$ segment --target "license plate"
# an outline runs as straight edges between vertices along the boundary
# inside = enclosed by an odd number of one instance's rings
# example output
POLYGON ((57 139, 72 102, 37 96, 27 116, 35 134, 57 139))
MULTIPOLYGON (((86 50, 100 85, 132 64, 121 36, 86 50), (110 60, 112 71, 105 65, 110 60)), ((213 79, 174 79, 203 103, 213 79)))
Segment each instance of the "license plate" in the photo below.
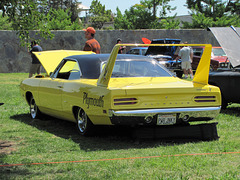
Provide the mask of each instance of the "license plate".
POLYGON ((163 114, 157 116, 157 125, 171 125, 176 124, 176 114, 168 114, 162 115, 163 114))

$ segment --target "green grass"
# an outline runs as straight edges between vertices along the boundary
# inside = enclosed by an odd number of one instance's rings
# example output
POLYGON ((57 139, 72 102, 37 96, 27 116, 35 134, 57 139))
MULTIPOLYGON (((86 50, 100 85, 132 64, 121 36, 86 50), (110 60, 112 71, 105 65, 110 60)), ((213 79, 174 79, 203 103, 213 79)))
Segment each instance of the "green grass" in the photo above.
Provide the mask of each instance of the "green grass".
POLYGON ((0 74, 0 102, 6 103, 0 109, 0 141, 6 141, 12 144, 10 147, 0 147, 6 152, 0 155, 0 165, 7 164, 27 164, 20 166, 0 167, 0 179, 125 179, 210 179, 215 180, 236 179, 240 179, 240 154, 222 154, 174 156, 168 155, 177 155, 203 153, 207 153, 240 152, 240 107, 237 103, 230 106, 220 114, 213 122, 218 122, 217 128, 220 139, 217 141, 175 141, 151 140, 142 140, 139 144, 129 136, 123 136, 122 129, 107 129, 105 134, 94 137, 80 137, 75 130, 75 124, 69 122, 51 118, 48 118, 44 121, 30 119, 28 105, 20 95, 19 90, 19 85, 22 80, 28 77, 28 74, 0 74), (47 164, 47 162, 55 162, 108 159, 138 157, 146 157, 148 156, 160 156, 154 158, 128 159, 98 161, 65 163, 47 164), (45 163, 37 165, 30 165, 27 163, 45 163))

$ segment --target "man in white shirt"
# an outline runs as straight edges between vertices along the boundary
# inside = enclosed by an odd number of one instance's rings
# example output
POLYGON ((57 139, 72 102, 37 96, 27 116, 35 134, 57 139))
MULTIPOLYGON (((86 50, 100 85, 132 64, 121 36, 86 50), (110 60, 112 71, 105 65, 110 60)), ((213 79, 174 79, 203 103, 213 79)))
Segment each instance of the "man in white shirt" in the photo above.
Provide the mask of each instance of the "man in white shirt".
MULTIPOLYGON (((191 65, 193 57, 193 52, 192 48, 188 46, 183 46, 185 47, 179 47, 181 48, 178 54, 178 58, 177 56, 176 60, 181 59, 181 68, 183 69, 184 77, 184 78, 188 78, 188 74, 190 75, 191 79, 193 78, 193 74, 191 65)), ((187 44, 187 42, 183 43, 186 44, 187 44)))

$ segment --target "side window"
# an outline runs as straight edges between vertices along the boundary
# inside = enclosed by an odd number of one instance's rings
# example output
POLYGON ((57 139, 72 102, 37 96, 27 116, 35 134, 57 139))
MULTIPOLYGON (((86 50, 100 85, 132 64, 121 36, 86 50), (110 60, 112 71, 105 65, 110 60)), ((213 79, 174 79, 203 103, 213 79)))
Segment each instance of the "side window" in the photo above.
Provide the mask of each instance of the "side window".
POLYGON ((129 54, 133 54, 133 51, 132 48, 129 52, 129 54))
POLYGON ((203 48, 193 48, 193 54, 196 56, 201 56, 203 52, 203 48))
POLYGON ((52 78, 56 78, 58 74, 59 69, 62 67, 65 62, 64 60, 62 61, 61 62, 58 66, 54 71, 55 72, 51 73, 50 77, 52 78))
POLYGON ((71 80, 80 79, 81 75, 82 75, 78 64, 76 61, 75 64, 72 70, 71 71, 70 75, 68 79, 71 80))
POLYGON ((132 54, 139 55, 139 49, 134 49, 132 54))
POLYGON ((138 55, 140 54, 140 50, 138 49, 131 49, 129 52, 129 54, 133 54, 138 55))
POLYGON ((56 77, 56 78, 67 79, 71 80, 76 79, 80 79, 81 73, 80 74, 80 69, 77 62, 76 61, 72 61, 68 60, 70 61, 66 61, 59 71, 56 77))

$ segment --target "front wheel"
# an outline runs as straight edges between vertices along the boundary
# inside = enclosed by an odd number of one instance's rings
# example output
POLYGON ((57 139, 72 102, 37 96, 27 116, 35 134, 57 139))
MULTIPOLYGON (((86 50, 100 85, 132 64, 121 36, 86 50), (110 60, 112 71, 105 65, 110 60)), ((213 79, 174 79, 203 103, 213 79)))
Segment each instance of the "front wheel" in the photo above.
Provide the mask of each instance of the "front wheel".
POLYGON ((77 111, 76 117, 77 125, 77 129, 80 135, 87 136, 92 135, 93 133, 93 129, 94 125, 92 123, 83 109, 79 108, 77 111))
POLYGON ((34 99, 33 96, 32 96, 30 100, 30 115, 32 119, 40 119, 41 115, 41 113, 37 105, 36 104, 34 99))

